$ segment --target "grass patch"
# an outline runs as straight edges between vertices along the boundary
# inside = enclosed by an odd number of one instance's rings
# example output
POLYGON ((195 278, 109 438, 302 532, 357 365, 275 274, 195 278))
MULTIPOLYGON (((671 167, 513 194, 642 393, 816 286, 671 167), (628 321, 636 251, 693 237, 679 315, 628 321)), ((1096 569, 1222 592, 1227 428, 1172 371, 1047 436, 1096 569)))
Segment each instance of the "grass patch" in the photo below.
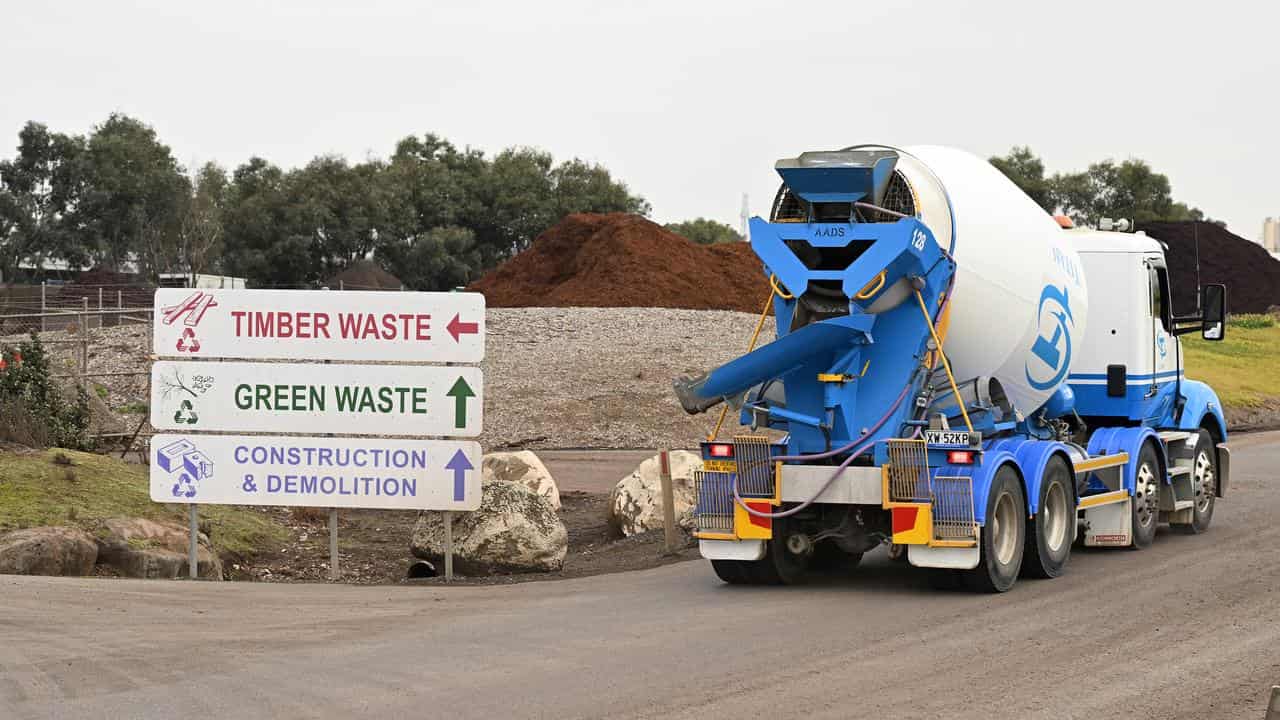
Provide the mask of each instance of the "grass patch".
MULTIPOLYGON (((187 519, 185 506, 154 503, 150 500, 147 467, 129 464, 111 457, 68 450, 0 452, 0 532, 44 525, 72 525, 97 534, 101 529, 101 521, 115 517, 137 517, 173 522, 185 527, 187 519), (65 458, 75 466, 72 470, 59 458, 65 458)), ((208 529, 215 550, 244 556, 251 555, 259 548, 278 545, 289 535, 286 529, 262 513, 234 506, 203 505, 200 509, 201 524, 208 529)))
POLYGON ((1216 342, 1205 341, 1198 335, 1183 336, 1186 377, 1206 382, 1216 391, 1224 405, 1238 407, 1258 407, 1280 397, 1280 328, 1269 315, 1236 315, 1229 322, 1224 340, 1216 342))
POLYGON ((144 415, 149 413, 149 404, 138 402, 132 402, 124 405, 117 410, 118 413, 136 415, 144 415))

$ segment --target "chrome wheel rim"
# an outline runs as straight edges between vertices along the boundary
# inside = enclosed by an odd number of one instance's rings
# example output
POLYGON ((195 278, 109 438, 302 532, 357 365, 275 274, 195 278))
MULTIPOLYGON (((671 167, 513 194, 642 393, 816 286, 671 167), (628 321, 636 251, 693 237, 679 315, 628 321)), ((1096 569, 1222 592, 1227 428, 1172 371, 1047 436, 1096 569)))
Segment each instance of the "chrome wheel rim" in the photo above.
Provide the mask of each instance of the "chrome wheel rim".
POLYGON ((1067 501, 1065 491, 1061 483, 1055 482, 1050 485, 1046 494, 1044 506, 1040 509, 1044 516, 1043 521, 1046 547, 1052 552, 1057 553, 1067 543, 1067 501))
POLYGON ((1212 462, 1207 452, 1202 451, 1197 455, 1193 472, 1194 486, 1196 497, 1196 510, 1202 513, 1207 511, 1216 491, 1216 479, 1212 462))
POLYGON ((1153 523, 1158 511, 1158 486, 1156 478, 1151 466, 1145 463, 1139 467, 1137 474, 1134 500, 1137 520, 1142 527, 1146 527, 1153 523))
POLYGON ((1016 508, 1011 495, 1007 492, 1001 494, 997 500, 992 519, 992 528, 993 548, 996 559, 1002 566, 1010 564, 1016 551, 1017 541, 1017 523, 1019 519, 1019 513, 1016 508))

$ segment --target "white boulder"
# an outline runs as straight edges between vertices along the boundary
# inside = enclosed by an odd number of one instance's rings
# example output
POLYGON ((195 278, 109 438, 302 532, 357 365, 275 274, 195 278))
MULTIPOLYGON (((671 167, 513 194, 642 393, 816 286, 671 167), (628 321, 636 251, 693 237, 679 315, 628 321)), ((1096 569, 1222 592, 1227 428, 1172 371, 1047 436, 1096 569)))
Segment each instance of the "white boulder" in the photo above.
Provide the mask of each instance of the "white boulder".
MULTIPOLYGON (((626 537, 663 528, 663 515, 659 455, 654 455, 641 463, 631 474, 619 481, 611 493, 608 511, 609 524, 626 537)), ((694 495, 693 472, 701 467, 701 458, 697 452, 679 450, 669 452, 675 514, 678 524, 689 531, 694 527, 693 511, 696 500, 694 495)))
POLYGON ((554 478, 533 451, 517 451, 515 452, 496 452, 485 454, 482 463, 482 481, 486 484, 494 481, 513 482, 526 486, 537 494, 547 499, 555 510, 559 510, 561 506, 560 494, 554 478))
MULTIPOLYGON (((479 575, 497 572, 550 572, 562 569, 568 546, 568 532, 549 500, 523 484, 498 480, 485 480, 482 485, 482 502, 478 511, 453 514, 454 565, 462 574, 479 575)), ((444 555, 444 513, 426 512, 421 515, 414 529, 410 547, 414 556, 439 564, 444 555)))

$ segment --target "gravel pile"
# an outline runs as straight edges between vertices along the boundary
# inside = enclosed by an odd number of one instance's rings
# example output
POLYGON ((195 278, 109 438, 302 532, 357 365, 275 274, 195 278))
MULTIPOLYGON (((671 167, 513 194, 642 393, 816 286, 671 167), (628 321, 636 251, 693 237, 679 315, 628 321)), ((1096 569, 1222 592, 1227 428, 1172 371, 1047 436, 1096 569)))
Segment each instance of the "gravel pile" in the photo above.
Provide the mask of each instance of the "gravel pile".
MULTIPOLYGON (((730 311, 641 308, 491 308, 488 312, 488 345, 484 364, 485 432, 479 439, 486 450, 514 448, 692 448, 710 430, 717 412, 691 417, 682 410, 672 394, 671 380, 679 374, 708 369, 742 353, 758 316, 730 311)), ((95 372, 125 372, 149 369, 150 336, 148 325, 136 325, 89 330, 89 368, 95 372)), ((146 377, 92 377, 89 387, 131 427, 148 401, 146 377)), ((59 372, 76 373, 79 345, 49 345, 59 372)), ((45 333, 45 339, 77 339, 77 333, 45 333)), ((21 336, 0 339, 7 345, 22 340, 21 336)), ((772 336, 772 321, 765 330, 772 336)))

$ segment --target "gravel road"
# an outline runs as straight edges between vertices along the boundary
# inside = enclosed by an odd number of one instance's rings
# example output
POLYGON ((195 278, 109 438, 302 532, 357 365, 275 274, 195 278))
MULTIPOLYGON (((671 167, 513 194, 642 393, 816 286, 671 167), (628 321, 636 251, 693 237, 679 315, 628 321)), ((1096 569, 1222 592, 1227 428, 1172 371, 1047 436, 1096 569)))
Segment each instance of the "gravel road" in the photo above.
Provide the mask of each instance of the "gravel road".
POLYGON ((1279 565, 1280 433, 1240 437, 1235 445, 1233 486, 1206 535, 1191 537, 1162 532, 1149 550, 1077 552, 1064 578, 1021 582, 1011 593, 995 596, 935 592, 911 569, 874 556, 849 577, 791 589, 723 587, 701 560, 646 571, 503 587, 362 587, 0 577, 0 718, 13 718, 333 717, 564 718, 766 717, 1131 718, 1262 718, 1270 686, 1280 681, 1279 565))

